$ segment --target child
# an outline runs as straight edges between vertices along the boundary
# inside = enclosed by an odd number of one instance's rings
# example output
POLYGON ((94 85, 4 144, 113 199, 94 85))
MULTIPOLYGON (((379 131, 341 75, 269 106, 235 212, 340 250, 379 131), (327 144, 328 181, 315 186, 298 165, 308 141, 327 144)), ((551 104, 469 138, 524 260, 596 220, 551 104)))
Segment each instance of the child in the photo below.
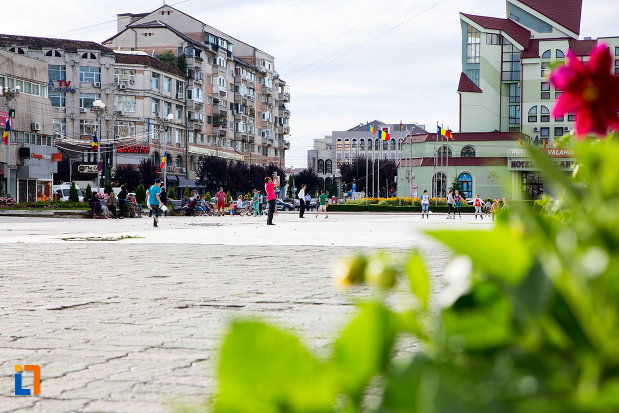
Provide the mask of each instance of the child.
POLYGON ((230 213, 230 214, 233 218, 234 215, 236 202, 233 200, 232 200, 229 207, 230 213))
POLYGON ((492 215, 492 221, 494 222, 497 211, 500 209, 500 205, 499 198, 496 198, 490 209, 490 211, 492 215))
POLYGON ((482 206, 482 202, 478 194, 476 197, 474 201, 473 202, 475 210, 475 219, 477 219, 477 218, 478 213, 483 221, 483 214, 481 210, 482 206))
POLYGON ((243 203, 243 197, 241 196, 240 195, 237 201, 236 207, 237 211, 238 209, 239 215, 242 215, 243 203))
POLYGON ((260 210, 260 194, 258 190, 254 189, 253 201, 254 215, 255 216, 259 216, 261 211, 260 210))
POLYGON ((325 190, 321 191, 321 195, 319 197, 319 202, 320 204, 317 211, 316 218, 317 218, 321 211, 324 211, 325 215, 325 219, 328 218, 327 207, 327 198, 325 194, 325 190))
POLYGON ((429 219, 429 197, 427 191, 425 189, 421 198, 422 215, 422 219, 423 219, 424 211, 427 219, 429 219))
MULTIPOLYGON (((451 214, 453 210, 453 196, 452 192, 454 192, 450 189, 448 194, 447 196, 448 214, 447 219, 451 219, 451 214)), ((455 219, 455 211, 454 214, 453 219, 455 219)))
POLYGON ((461 218, 461 204, 463 200, 463 199, 459 194, 459 190, 457 190, 455 191, 454 202, 454 220, 455 218, 455 214, 457 210, 460 220, 461 218))

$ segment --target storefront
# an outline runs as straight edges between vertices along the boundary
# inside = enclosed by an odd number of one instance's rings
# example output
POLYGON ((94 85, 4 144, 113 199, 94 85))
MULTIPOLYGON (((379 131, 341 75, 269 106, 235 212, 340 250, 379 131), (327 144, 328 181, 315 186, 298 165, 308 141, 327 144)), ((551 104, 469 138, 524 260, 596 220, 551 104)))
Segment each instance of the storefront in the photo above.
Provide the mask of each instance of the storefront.
POLYGON ((57 167, 58 163, 61 159, 61 154, 56 152, 54 147, 40 145, 26 144, 19 149, 20 164, 17 169, 17 202, 45 202, 51 199, 52 195, 52 188, 53 174, 57 172, 57 167))
MULTIPOLYGON (((523 149, 511 149, 511 155, 507 162, 507 169, 512 172, 513 193, 512 195, 514 199, 538 199, 544 195, 553 191, 549 188, 544 186, 544 181, 542 176, 538 171, 531 159, 527 157, 527 152, 523 149)), ((558 168, 569 173, 574 170, 575 162, 573 158, 574 154, 573 149, 549 148, 541 148, 540 150, 547 156, 552 159, 558 168)))

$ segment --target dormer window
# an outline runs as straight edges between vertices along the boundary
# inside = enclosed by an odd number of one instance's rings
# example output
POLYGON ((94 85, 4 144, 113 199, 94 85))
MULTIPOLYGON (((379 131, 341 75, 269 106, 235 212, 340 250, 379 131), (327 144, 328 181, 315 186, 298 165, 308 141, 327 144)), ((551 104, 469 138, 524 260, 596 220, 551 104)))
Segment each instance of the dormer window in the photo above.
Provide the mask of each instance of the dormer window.
POLYGON ((62 56, 60 52, 56 50, 50 50, 46 52, 45 56, 52 57, 62 57, 62 56))
POLYGON ((17 47, 11 47, 9 50, 9 52, 17 53, 18 54, 25 55, 25 53, 24 49, 17 47))
POLYGON ((84 59, 89 59, 96 60, 97 58, 95 54, 94 53, 86 52, 82 54, 81 58, 84 59))

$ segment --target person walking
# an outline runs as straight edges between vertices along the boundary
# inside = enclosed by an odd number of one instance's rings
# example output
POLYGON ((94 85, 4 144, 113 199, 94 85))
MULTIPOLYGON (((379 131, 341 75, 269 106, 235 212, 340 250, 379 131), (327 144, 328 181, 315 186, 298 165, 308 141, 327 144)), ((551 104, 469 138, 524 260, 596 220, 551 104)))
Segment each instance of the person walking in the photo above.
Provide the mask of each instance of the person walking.
POLYGON ((161 187, 162 183, 161 179, 157 178, 154 183, 149 189, 149 200, 150 208, 152 212, 154 221, 153 222, 153 226, 158 228, 158 219, 159 215, 163 213, 162 208, 163 204, 161 201, 161 187))
MULTIPOLYGON (((165 205, 167 208, 168 201, 167 192, 166 188, 162 186, 161 189, 160 197, 162 205, 165 205)), ((167 217, 167 211, 166 209, 163 213, 163 215, 167 217)))
POLYGON ((481 209, 482 207, 482 202, 478 194, 476 197, 473 202, 473 203, 475 210, 475 219, 477 219, 477 218, 478 213, 483 221, 483 213, 481 209))
POLYGON ((311 195, 308 193, 306 193, 305 196, 305 208, 310 211, 311 211, 311 195))
POLYGON ((299 214, 299 218, 304 218, 305 206, 305 195, 306 185, 303 185, 298 194, 298 197, 300 205, 299 214))
POLYGON ((491 206, 490 209, 490 211, 492 215, 492 220, 494 223, 496 215, 496 214, 500 208, 500 203, 499 198, 495 198, 495 200, 491 206))
POLYGON ((274 225, 273 220, 274 211, 276 207, 276 196, 274 188, 275 185, 270 177, 265 177, 265 190, 267 195, 268 211, 267 225, 274 225))
MULTIPOLYGON (((453 211, 453 196, 452 192, 454 192, 450 189, 447 196, 448 214, 447 219, 451 219, 451 214, 453 211)), ((455 211, 454 214, 453 219, 455 219, 455 211)))
POLYGON ((118 195, 118 203, 120 211, 119 218, 124 218, 126 214, 126 206, 128 194, 128 192, 125 185, 123 185, 125 184, 121 185, 121 189, 118 195))
POLYGON ((260 193, 257 189, 253 189, 253 198, 252 200, 253 202, 254 216, 259 216, 261 212, 260 209, 260 193))
POLYGON ((427 190, 424 190, 423 194, 421 198, 422 216, 422 220, 423 218, 424 213, 426 214, 426 218, 429 219, 429 198, 427 190))
POLYGON ((327 197, 325 194, 325 190, 321 191, 321 195, 319 197, 319 202, 320 204, 317 211, 316 218, 317 218, 321 211, 324 211, 326 220, 328 218, 327 207, 327 197))
POLYGON ((454 220, 456 211, 459 215, 460 220, 461 218, 461 204, 463 200, 463 199, 460 195, 458 190, 455 191, 454 200, 454 220))
POLYGON ((225 192, 223 191, 223 187, 220 187, 218 192, 215 194, 215 198, 217 202, 217 211, 220 216, 224 215, 225 208, 226 196, 225 192))

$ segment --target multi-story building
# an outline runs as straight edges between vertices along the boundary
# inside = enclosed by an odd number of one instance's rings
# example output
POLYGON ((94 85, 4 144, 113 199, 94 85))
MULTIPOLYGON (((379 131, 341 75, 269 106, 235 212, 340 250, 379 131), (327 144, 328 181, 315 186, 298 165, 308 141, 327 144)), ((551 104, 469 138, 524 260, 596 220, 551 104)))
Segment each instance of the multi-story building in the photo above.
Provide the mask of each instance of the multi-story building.
POLYGON ((25 50, 12 45, 13 50, 9 51, 0 50, 0 59, 2 63, 0 75, 0 128, 3 133, 9 116, 12 122, 9 133, 10 145, 0 144, 0 194, 10 194, 20 202, 32 202, 49 199, 51 195, 53 173, 57 172, 57 165, 61 158, 53 146, 53 133, 51 119, 51 107, 48 95, 47 64, 26 56, 25 50), (10 149, 10 164, 8 158, 10 149))
POLYGON ((171 52, 177 59, 185 61, 188 80, 186 95, 187 101, 188 133, 192 133, 196 141, 188 143, 188 159, 206 155, 213 155, 254 164, 276 164, 283 167, 285 160, 285 152, 289 147, 289 143, 283 139, 290 133, 288 120, 291 112, 284 105, 289 102, 290 95, 286 85, 275 70, 274 57, 170 6, 165 5, 149 13, 134 14, 130 13, 119 14, 117 19, 118 33, 103 43, 116 50, 138 50, 157 55, 171 52))
MULTIPOLYGON (((434 191, 438 195, 444 195, 445 191, 436 189, 435 182, 459 180, 460 174, 465 173, 470 180, 473 191, 485 197, 506 196, 517 199, 526 196, 535 198, 544 192, 543 181, 517 141, 527 141, 546 147, 546 151, 561 168, 568 170, 574 166, 569 151, 554 150, 554 140, 574 128, 575 114, 553 119, 550 114, 555 99, 562 93, 550 84, 548 77, 552 64, 563 63, 569 49, 584 61, 598 42, 607 43, 615 55, 615 73, 619 73, 619 37, 579 39, 582 4, 582 0, 506 0, 507 18, 480 16, 460 13, 462 32, 462 70, 458 87, 460 102, 460 137, 463 143, 476 148, 474 158, 449 160, 452 167, 459 165, 460 169, 449 168, 446 176, 436 175, 435 164, 428 165, 430 159, 438 159, 437 152, 428 152, 428 148, 413 140, 412 147, 420 149, 403 164, 399 172, 401 184, 406 177, 417 176, 416 183, 434 191), (506 175, 511 188, 503 189, 494 185, 486 185, 488 176, 506 175), (495 148, 503 147, 504 153, 496 153, 495 148), (520 137, 514 140, 514 133, 521 133, 520 137)), ((459 158, 460 144, 457 139, 448 143, 444 152, 459 158)), ((398 189, 406 190, 407 185, 399 185, 398 189)))

